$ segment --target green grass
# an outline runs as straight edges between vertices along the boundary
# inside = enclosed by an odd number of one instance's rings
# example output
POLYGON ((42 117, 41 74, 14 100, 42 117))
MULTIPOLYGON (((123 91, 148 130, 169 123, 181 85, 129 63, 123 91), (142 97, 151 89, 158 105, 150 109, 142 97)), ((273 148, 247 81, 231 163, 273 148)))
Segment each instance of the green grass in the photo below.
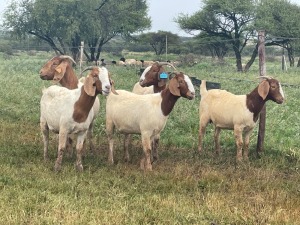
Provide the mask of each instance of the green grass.
MULTIPOLYGON (((52 134, 50 142, 50 162, 43 163, 43 145, 39 127, 39 102, 42 89, 53 84, 39 78, 38 72, 41 66, 52 56, 40 53, 34 56, 29 56, 24 53, 6 60, 0 54, 0 78, 1 82, 0 99, 0 224, 213 224, 300 224, 300 151, 299 87, 283 86, 287 100, 282 106, 272 102, 267 102, 267 115, 264 153, 260 159, 256 158, 255 150, 258 128, 252 133, 250 147, 250 161, 236 166, 235 159, 235 145, 232 131, 222 131, 221 136, 222 154, 216 158, 213 151, 213 126, 208 126, 204 142, 205 152, 200 156, 197 151, 198 119, 199 96, 195 100, 179 99, 162 134, 159 149, 159 161, 153 165, 153 171, 145 173, 139 169, 139 160, 142 154, 139 136, 134 136, 130 148, 132 159, 130 163, 123 162, 122 135, 117 134, 115 149, 116 164, 112 166, 107 164, 107 152, 108 146, 105 134, 105 98, 100 95, 101 112, 96 121, 94 141, 99 145, 99 155, 95 157, 89 154, 83 160, 84 172, 80 173, 76 172, 74 167, 75 157, 64 157, 62 171, 56 174, 53 170, 56 155, 57 141, 56 136, 52 134)), ((228 58, 224 65, 218 65, 209 59, 204 59, 193 67, 180 68, 184 73, 206 80, 221 83, 222 88, 237 94, 245 94, 257 86, 258 66, 255 64, 249 73, 236 73, 233 60, 228 58)), ((117 88, 131 90, 138 77, 134 68, 109 67, 117 88)), ((300 84, 300 68, 291 68, 286 72, 281 72, 280 61, 267 63, 267 73, 277 78, 284 84, 300 84)))

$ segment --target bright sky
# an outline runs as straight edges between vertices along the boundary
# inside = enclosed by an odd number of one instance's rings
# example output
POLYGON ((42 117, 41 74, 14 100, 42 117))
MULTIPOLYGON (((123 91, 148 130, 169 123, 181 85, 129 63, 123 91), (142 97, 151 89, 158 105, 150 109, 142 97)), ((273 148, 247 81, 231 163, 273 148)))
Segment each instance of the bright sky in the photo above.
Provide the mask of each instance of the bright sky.
MULTIPOLYGON (((152 22, 152 27, 149 31, 153 32, 157 32, 158 30, 169 31, 173 33, 177 34, 181 36, 190 36, 187 34, 178 27, 177 23, 173 22, 176 17, 181 13, 192 15, 201 8, 202 4, 202 0, 147 0, 149 8, 148 14, 151 18, 152 22)), ((3 11, 10 1, 11 0, 0 0, 0 19, 1 21, 3 11)), ((298 4, 300 7, 300 0, 290 0, 290 2, 298 4)))

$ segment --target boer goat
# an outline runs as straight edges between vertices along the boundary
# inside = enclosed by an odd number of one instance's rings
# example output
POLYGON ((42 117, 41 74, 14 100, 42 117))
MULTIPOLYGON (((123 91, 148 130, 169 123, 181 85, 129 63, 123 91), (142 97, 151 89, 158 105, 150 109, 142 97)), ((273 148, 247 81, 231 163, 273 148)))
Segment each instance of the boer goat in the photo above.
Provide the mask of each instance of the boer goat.
POLYGON ((266 77, 251 93, 244 95, 235 95, 224 90, 211 89, 207 91, 206 86, 206 82, 202 81, 200 88, 201 99, 199 109, 199 116, 200 120, 199 127, 199 140, 198 151, 201 152, 203 139, 206 127, 209 122, 213 123, 215 127, 214 140, 216 153, 219 154, 220 150, 220 142, 219 138, 221 129, 227 129, 234 130, 235 141, 237 149, 237 153, 236 157, 237 161, 241 161, 243 158, 248 159, 249 139, 257 121, 260 113, 266 101, 271 100, 279 104, 283 103, 284 99, 284 94, 281 86, 277 79, 266 77), (243 132, 244 134, 244 155, 242 151, 243 143, 243 132))
POLYGON ((48 160, 49 130, 59 134, 58 156, 55 165, 55 171, 61 170, 61 168, 63 153, 66 147, 67 137, 71 134, 77 134, 77 145, 76 143, 77 157, 76 166, 77 170, 81 171, 83 170, 82 161, 82 154, 83 144, 88 130, 94 118, 94 112, 92 109, 96 98, 98 94, 108 95, 111 89, 109 77, 101 75, 99 67, 95 67, 86 78, 82 87, 76 89, 70 90, 64 87, 53 85, 46 89, 44 89, 40 104, 41 106, 40 125, 43 136, 44 146, 44 159, 48 160))
MULTIPOLYGON (((72 57, 65 55, 59 55, 61 56, 56 56, 52 58, 44 64, 40 71, 40 78, 43 80, 52 80, 56 83, 60 83, 62 87, 66 87, 68 89, 76 89, 84 83, 79 81, 72 67, 72 63, 76 64, 72 57)), ((89 148, 95 153, 95 148, 92 140, 93 136, 93 126, 94 122, 92 122, 88 131, 87 138, 89 142, 89 148)), ((94 116, 94 120, 99 112, 100 106, 100 102, 97 97, 93 106, 94 116)), ((68 139, 68 143, 71 148, 72 139, 68 139)), ((100 71, 106 73, 105 68, 100 71)))
POLYGON ((115 127, 120 132, 126 134, 141 134, 144 156, 141 161, 140 164, 141 169, 146 170, 152 170, 151 157, 151 153, 152 149, 151 144, 155 136, 159 135, 164 128, 169 115, 178 99, 182 97, 189 99, 193 99, 195 96, 195 90, 189 77, 181 73, 178 73, 171 79, 167 88, 158 93, 143 95, 139 95, 123 90, 117 90, 118 94, 119 95, 111 94, 107 97, 106 108, 106 129, 109 145, 109 156, 108 160, 110 163, 114 163, 113 156, 113 132, 115 127))

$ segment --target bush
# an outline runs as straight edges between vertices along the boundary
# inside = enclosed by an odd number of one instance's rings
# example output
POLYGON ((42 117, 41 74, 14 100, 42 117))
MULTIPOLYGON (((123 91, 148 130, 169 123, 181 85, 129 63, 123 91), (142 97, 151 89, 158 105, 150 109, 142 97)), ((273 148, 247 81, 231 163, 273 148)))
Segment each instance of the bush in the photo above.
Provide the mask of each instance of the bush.
POLYGON ((11 45, 7 44, 1 44, 0 47, 0 52, 2 52, 6 54, 7 55, 11 55, 9 56, 13 55, 13 51, 11 45))

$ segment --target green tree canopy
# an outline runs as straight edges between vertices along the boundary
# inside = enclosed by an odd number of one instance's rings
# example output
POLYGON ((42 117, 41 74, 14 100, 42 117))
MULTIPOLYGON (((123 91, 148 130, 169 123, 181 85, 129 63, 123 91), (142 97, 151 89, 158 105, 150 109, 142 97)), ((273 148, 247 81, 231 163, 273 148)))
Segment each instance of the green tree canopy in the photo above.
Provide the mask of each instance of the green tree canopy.
POLYGON ((255 18, 255 11, 256 9, 254 0, 238 0, 233 3, 231 0, 203 0, 204 5, 202 9, 191 16, 182 14, 176 19, 176 21, 182 29, 188 32, 195 31, 200 31, 200 33, 205 33, 201 36, 208 36, 221 39, 230 43, 235 54, 236 60, 237 70, 242 72, 242 54, 241 54, 249 39, 253 34, 253 27, 252 25, 255 18))
POLYGON ((166 49, 166 42, 169 44, 173 45, 178 44, 180 40, 178 35, 174 34, 170 32, 164 31, 160 31, 156 32, 152 32, 146 33, 139 35, 138 40, 140 42, 145 44, 149 44, 153 49, 154 50, 156 55, 161 55, 166 49))
POLYGON ((124 1, 112 0, 98 0, 100 1, 88 0, 83 1, 75 0, 23 0, 19 1, 13 0, 4 13, 4 26, 12 31, 13 34, 20 38, 30 34, 35 36, 47 42, 57 53, 64 54, 72 52, 74 59, 78 54, 80 43, 83 40, 88 46, 88 53, 85 49, 85 54, 90 61, 98 60, 103 46, 114 37, 118 35, 127 37, 134 33, 149 29, 151 22, 147 15, 147 5, 145 0, 128 0, 124 1))
POLYGON ((260 2, 258 9, 255 23, 256 27, 265 29, 267 34, 267 41, 266 45, 275 45, 283 47, 287 50, 290 64, 290 66, 294 66, 294 49, 299 48, 300 28, 300 23, 299 25, 300 17, 300 8, 298 5, 290 3, 290 1, 286 0, 264 0, 260 2))

